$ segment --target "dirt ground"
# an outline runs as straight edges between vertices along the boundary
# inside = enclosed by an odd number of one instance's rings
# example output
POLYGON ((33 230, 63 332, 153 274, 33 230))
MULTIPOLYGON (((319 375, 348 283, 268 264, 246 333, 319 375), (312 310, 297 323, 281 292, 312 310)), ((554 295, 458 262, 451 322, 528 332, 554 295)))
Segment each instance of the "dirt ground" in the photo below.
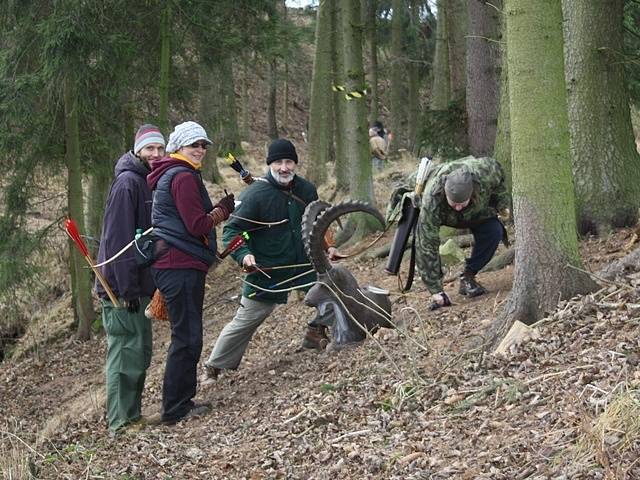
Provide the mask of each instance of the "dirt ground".
MULTIPOLYGON (((589 297, 566 302, 538 328, 540 336, 512 349, 506 357, 485 356, 476 346, 486 326, 495 319, 509 292, 513 267, 480 276, 490 293, 472 301, 456 295, 457 282, 448 285, 454 306, 429 313, 427 292, 418 280, 408 295, 392 294, 395 330, 383 330, 359 347, 336 352, 319 353, 299 350, 306 320, 313 312, 296 299, 277 309, 254 337, 238 371, 226 373, 213 383, 199 386, 197 399, 213 402, 213 413, 172 426, 149 427, 139 432, 110 439, 104 417, 103 367, 106 341, 101 335, 86 343, 76 342, 70 334, 39 346, 38 350, 1 365, 0 419, 3 457, 13 460, 14 477, 29 471, 37 478, 183 479, 188 478, 262 479, 266 478, 525 479, 640 478, 638 433, 640 429, 638 289, 633 286, 613 286, 589 297)), ((240 286, 239 273, 231 262, 209 275, 205 307, 205 357, 220 330, 233 315, 240 286)), ((143 410, 146 415, 158 412, 161 396, 163 365, 169 340, 168 324, 154 323, 154 354, 145 389, 143 410)), ((593 270, 621 254, 634 232, 623 230, 605 240, 587 239, 581 244, 586 265, 593 270)), ((396 279, 382 274, 384 260, 350 260, 346 261, 362 285, 373 284, 397 292, 396 279)))

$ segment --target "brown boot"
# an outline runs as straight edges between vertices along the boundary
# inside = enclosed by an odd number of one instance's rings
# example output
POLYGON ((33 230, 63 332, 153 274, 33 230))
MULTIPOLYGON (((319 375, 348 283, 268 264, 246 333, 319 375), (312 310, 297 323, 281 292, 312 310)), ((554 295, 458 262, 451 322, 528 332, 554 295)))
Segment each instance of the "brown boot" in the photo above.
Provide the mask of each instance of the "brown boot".
POLYGON ((212 383, 217 380, 220 375, 222 370, 216 367, 210 366, 205 364, 203 369, 204 371, 199 380, 204 385, 212 383))
POLYGON ((324 350, 329 343, 329 339, 326 334, 326 327, 321 325, 319 326, 314 326, 308 325, 302 345, 302 348, 309 349, 324 350))

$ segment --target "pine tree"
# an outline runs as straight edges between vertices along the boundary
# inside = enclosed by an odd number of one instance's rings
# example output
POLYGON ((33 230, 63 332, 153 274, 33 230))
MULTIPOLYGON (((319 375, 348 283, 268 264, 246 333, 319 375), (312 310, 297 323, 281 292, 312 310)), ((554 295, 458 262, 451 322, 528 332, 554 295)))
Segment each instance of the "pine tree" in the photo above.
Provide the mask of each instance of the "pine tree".
POLYGON ((629 100, 623 62, 621 58, 623 46, 623 0, 579 0, 571 1, 563 0, 565 34, 565 70, 568 95, 571 147, 571 152, 577 200, 578 222, 581 232, 606 233, 613 228, 636 224, 640 195, 640 158, 636 150, 630 115, 629 100))
POLYGON ((581 269, 575 218, 575 204, 569 152, 569 137, 564 74, 561 5, 557 0, 542 0, 533 4, 527 0, 506 0, 507 50, 512 148, 514 214, 517 240, 513 288, 504 311, 491 330, 494 346, 515 320, 531 325, 556 306, 559 300, 591 291, 596 285, 581 269))
POLYGON ((499 17, 500 1, 489 4, 475 0, 468 1, 469 35, 467 41, 467 73, 466 108, 468 116, 468 140, 470 153, 475 156, 492 156, 495 142, 499 102, 500 63, 501 62, 499 17))
MULTIPOLYGON (((346 145, 346 103, 342 91, 337 90, 333 92, 334 133, 335 147, 335 161, 334 174, 336 181, 336 190, 345 193, 349 191, 350 176, 349 172, 350 164, 347 154, 346 145)), ((333 6, 333 11, 331 16, 332 22, 332 79, 333 85, 345 85, 343 35, 342 25, 341 21, 343 13, 343 2, 338 1, 334 1, 333 6)))
POLYGON ((317 185, 323 184, 327 177, 327 166, 330 153, 333 134, 331 113, 332 114, 331 102, 326 100, 332 89, 331 81, 332 43, 332 14, 334 7, 334 0, 326 0, 321 2, 317 10, 317 15, 315 41, 315 56, 312 76, 309 115, 309 162, 307 168, 307 176, 309 180, 317 185))
POLYGON ((408 10, 405 0, 393 0, 392 6, 393 14, 391 25, 390 97, 390 128, 393 133, 393 141, 389 145, 390 154, 406 147, 407 129, 406 111, 407 99, 407 85, 406 38, 408 10))
POLYGON ((371 124, 379 118, 379 97, 378 74, 378 31, 377 27, 378 21, 378 0, 366 0, 365 7, 366 36, 369 49, 369 63, 370 67, 369 84, 370 96, 369 109, 370 111, 369 118, 371 124))
POLYGON ((437 5, 437 19, 436 42, 433 70, 433 82, 431 94, 430 105, 430 110, 446 110, 451 99, 449 62, 447 20, 448 8, 446 0, 438 0, 437 5))
POLYGON ((447 5, 446 19, 447 25, 447 35, 451 90, 451 99, 463 105, 465 101, 466 81, 466 44, 466 40, 468 28, 467 11, 467 0, 448 0, 447 5))
MULTIPOLYGON (((373 202, 372 179, 372 167, 369 155, 366 103, 362 98, 344 99, 346 103, 345 116, 345 153, 350 162, 350 192, 351 198, 373 202)), ((361 17, 360 2, 350 2, 349 5, 343 5, 342 16, 342 23, 344 58, 345 86, 347 92, 361 91, 365 89, 362 49, 363 37, 361 17)), ((351 240, 355 242, 374 229, 377 225, 368 216, 361 216, 356 221, 356 228, 351 240)))

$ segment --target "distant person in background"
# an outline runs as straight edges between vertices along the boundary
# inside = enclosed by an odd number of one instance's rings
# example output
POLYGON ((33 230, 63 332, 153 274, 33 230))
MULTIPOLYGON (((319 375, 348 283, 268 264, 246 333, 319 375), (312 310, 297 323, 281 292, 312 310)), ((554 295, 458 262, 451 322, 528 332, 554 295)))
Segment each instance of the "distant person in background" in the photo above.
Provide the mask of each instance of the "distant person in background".
POLYGON ((152 275, 157 287, 165 299, 171 327, 171 342, 167 355, 163 386, 162 413, 152 422, 171 425, 184 419, 209 413, 210 405, 205 403, 198 404, 194 402, 197 384, 197 366, 202 350, 202 322, 205 281, 208 270, 217 262, 215 226, 228 219, 235 206, 233 194, 226 195, 215 206, 211 201, 203 182, 200 171, 208 146, 212 144, 202 126, 191 120, 177 125, 170 135, 167 147, 168 155, 152 164, 152 171, 146 179, 153 192, 152 218, 155 236, 159 237, 155 251, 157 258, 152 267, 152 275))
POLYGON ((385 148, 388 153, 389 144, 392 138, 391 133, 383 126, 382 121, 376 120, 372 126, 377 132, 379 137, 383 139, 385 143, 385 148))
POLYGON ((370 151, 372 158, 372 166, 375 171, 379 171, 383 170, 385 161, 387 156, 386 144, 383 138, 379 136, 378 132, 376 128, 369 128, 369 139, 370 151))
MULTIPOLYGON (((96 289, 100 298, 103 325, 107 336, 106 384, 107 400, 107 420, 110 431, 114 434, 132 424, 141 425, 141 400, 146 374, 152 355, 152 334, 150 321, 143 313, 155 289, 149 267, 139 267, 134 256, 133 249, 129 249, 116 260, 100 268, 119 300, 120 307, 114 306, 99 282, 96 282, 96 289)), ((137 229, 147 230, 151 225, 151 193, 145 178, 150 171, 150 163, 159 160, 164 155, 165 143, 164 137, 155 125, 145 124, 140 127, 135 136, 134 147, 120 158, 115 167, 115 178, 111 186, 106 203, 98 256, 98 262, 104 261, 117 253, 134 238, 137 229)))

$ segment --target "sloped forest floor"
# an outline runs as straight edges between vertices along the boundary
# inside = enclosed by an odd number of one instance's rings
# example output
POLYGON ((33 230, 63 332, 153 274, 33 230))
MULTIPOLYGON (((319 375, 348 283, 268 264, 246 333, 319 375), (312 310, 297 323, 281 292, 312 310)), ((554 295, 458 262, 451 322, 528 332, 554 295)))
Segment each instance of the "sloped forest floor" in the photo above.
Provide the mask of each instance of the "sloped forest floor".
MULTIPOLYGON (((100 333, 88 342, 77 342, 67 326, 47 340, 23 342, 24 353, 0 365, 0 456, 6 478, 227 479, 297 478, 302 479, 636 479, 640 478, 640 291, 633 276, 624 283, 604 283, 600 292, 563 303, 537 326, 537 336, 512 349, 505 357, 482 354, 483 332, 502 308, 512 283, 512 267, 479 276, 491 293, 471 301, 457 295, 457 280, 448 285, 455 306, 429 313, 429 294, 418 280, 409 294, 399 295, 395 278, 382 274, 385 259, 347 259, 346 264, 362 285, 371 284, 391 290, 396 330, 382 330, 359 346, 335 352, 303 352, 299 348, 311 310, 293 295, 287 305, 279 307, 255 335, 237 372, 225 372, 217 381, 199 385, 197 399, 213 402, 211 414, 171 426, 149 427, 111 439, 104 418, 104 364, 106 340, 100 333)), ((240 287, 239 271, 229 259, 207 277, 203 362, 222 328, 233 316, 240 287)), ((167 323, 155 322, 154 327, 154 353, 143 397, 143 414, 150 415, 159 412, 164 364, 170 334, 167 323)), ((594 272, 607 263, 624 255, 637 236, 633 230, 621 230, 604 239, 584 239, 581 246, 585 267, 594 272)), ((42 325, 69 324, 70 295, 61 293, 40 316, 42 325)), ((376 184, 385 186, 396 171, 381 174, 376 184)), ((213 186, 212 197, 221 192, 221 187, 213 186)))

